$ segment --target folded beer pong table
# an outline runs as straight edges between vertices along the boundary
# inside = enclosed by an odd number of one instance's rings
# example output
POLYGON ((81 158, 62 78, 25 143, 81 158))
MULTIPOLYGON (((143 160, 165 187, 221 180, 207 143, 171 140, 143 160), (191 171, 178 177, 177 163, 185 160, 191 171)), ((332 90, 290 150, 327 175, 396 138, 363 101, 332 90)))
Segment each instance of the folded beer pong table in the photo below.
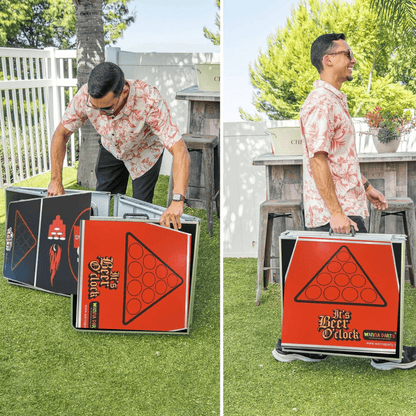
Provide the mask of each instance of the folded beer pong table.
POLYGON ((46 188, 11 187, 6 189, 6 239, 3 269, 3 275, 12 284, 72 297, 72 326, 81 331, 172 333, 189 334, 192 319, 199 241, 200 219, 186 214, 181 216, 182 229, 178 231, 160 226, 158 221, 165 208, 121 195, 114 195, 113 216, 110 216, 110 193, 66 190, 65 195, 47 198, 46 188))
POLYGON ((188 334, 191 326, 194 299, 199 238, 199 222, 183 221, 181 231, 161 227, 156 220, 138 220, 96 217, 82 223, 80 236, 80 263, 77 294, 72 297, 72 323, 74 328, 81 331, 169 333, 188 334))
POLYGON ((281 341, 283 351, 327 354, 379 358, 400 361, 403 342, 402 338, 403 318, 405 235, 365 234, 346 235, 310 232, 286 231, 279 236, 280 254, 282 317, 282 332, 281 341))

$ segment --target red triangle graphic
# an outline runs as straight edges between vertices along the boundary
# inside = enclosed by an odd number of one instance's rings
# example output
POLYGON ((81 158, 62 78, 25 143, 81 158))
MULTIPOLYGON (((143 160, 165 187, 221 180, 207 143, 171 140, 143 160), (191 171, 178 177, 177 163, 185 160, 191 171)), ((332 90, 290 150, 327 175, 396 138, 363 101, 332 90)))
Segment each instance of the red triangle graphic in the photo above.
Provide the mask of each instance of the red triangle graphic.
POLYGON ((312 303, 338 304, 382 307, 387 306, 387 303, 379 291, 351 252, 347 246, 341 246, 335 253, 303 288, 296 296, 294 300, 297 302, 312 303))
POLYGON ((131 233, 126 233, 126 246, 125 269, 123 310, 123 324, 126 325, 130 323, 139 316, 155 305, 183 284, 183 278, 181 277, 131 233))
POLYGON ((14 233, 14 237, 12 253, 11 270, 14 270, 24 259, 36 245, 37 241, 31 230, 29 228, 27 224, 18 210, 16 210, 15 217, 14 233))

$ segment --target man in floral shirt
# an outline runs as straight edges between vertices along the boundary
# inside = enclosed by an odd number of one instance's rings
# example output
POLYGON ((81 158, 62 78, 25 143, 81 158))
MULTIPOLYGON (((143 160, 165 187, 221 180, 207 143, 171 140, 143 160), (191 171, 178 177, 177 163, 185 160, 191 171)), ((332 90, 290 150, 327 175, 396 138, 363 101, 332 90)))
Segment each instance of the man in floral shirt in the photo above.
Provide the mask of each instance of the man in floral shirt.
POLYGON ((186 146, 179 133, 177 126, 172 122, 169 108, 157 89, 140 80, 131 81, 125 80, 123 70, 113 63, 107 62, 98 65, 92 70, 87 84, 81 87, 70 103, 54 134, 51 147, 51 181, 48 188, 48 196, 65 194, 62 183, 62 171, 67 141, 72 133, 77 130, 89 119, 101 137, 99 154, 96 167, 97 190, 125 194, 129 175, 133 181, 133 197, 151 203, 161 165, 164 147, 173 155, 172 167, 174 186, 172 203, 161 216, 160 223, 166 226, 173 224, 175 229, 180 228, 180 217, 183 212, 184 197, 188 182, 190 158, 186 146))
MULTIPOLYGON (((348 109, 346 96, 340 90, 343 83, 352 80, 353 67, 356 62, 343 34, 325 34, 315 40, 311 48, 311 61, 320 74, 320 79, 313 84, 315 88, 309 95, 302 106, 300 114, 301 133, 303 146, 303 169, 304 183, 303 192, 306 226, 309 230, 320 231, 329 231, 330 227, 334 232, 349 234, 352 225, 356 231, 366 233, 364 218, 368 216, 366 198, 378 209, 385 210, 388 206, 386 198, 370 184, 360 171, 355 143, 355 130, 348 109)), ((385 360, 372 360, 371 365, 377 369, 388 370, 396 368, 409 369, 416 366, 416 347, 404 347, 402 361, 398 363, 385 360)), ((279 340, 273 353, 276 360, 284 362, 299 360, 310 362, 317 362, 325 359, 326 355, 310 354, 296 354, 285 352, 281 349, 281 340, 279 340)))
POLYGON ((353 79, 352 74, 355 60, 343 34, 334 34, 320 36, 311 47, 312 62, 320 74, 320 79, 314 83, 315 89, 310 93, 301 109, 301 130, 304 158, 304 199, 306 227, 315 230, 329 230, 330 226, 337 233, 349 233, 352 225, 356 231, 365 232, 363 218, 368 216, 366 196, 376 208, 383 209, 387 208, 387 202, 383 195, 372 187, 360 171, 355 143, 355 132, 353 123, 348 110, 347 97, 340 90, 342 83, 353 79))

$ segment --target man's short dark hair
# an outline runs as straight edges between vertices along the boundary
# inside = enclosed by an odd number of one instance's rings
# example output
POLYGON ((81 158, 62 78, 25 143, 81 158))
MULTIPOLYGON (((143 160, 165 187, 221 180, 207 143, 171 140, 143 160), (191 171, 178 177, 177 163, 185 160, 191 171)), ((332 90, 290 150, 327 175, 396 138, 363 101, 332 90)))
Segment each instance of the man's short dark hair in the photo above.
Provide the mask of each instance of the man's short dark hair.
POLYGON ((318 37, 313 43, 311 47, 311 60, 312 64, 316 67, 319 73, 322 73, 323 67, 322 60, 324 56, 332 51, 334 46, 333 42, 341 39, 345 41, 345 36, 343 33, 337 34, 333 33, 331 34, 325 34, 318 37))
POLYGON ((91 97, 97 99, 104 97, 108 93, 112 91, 116 97, 120 96, 125 84, 124 73, 118 65, 110 62, 104 62, 97 65, 91 72, 88 81, 88 92, 91 97))

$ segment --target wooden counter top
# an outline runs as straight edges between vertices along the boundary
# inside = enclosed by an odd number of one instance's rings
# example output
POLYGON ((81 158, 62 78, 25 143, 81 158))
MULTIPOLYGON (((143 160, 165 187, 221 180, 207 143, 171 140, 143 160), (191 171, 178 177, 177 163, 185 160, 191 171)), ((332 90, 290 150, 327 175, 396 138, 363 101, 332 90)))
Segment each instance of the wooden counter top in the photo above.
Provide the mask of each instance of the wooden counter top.
MULTIPOLYGON (((358 157, 360 163, 373 163, 396 162, 401 162, 416 161, 416 152, 409 153, 373 153, 359 154, 358 157)), ((282 155, 264 154, 253 159, 253 165, 256 166, 287 165, 302 165, 303 161, 303 156, 299 155, 290 156, 286 155, 282 155)))
POLYGON ((193 86, 188 88, 187 88, 176 93, 176 99, 181 100, 205 101, 218 102, 220 101, 220 92, 214 91, 205 91, 199 90, 197 86, 193 86))

